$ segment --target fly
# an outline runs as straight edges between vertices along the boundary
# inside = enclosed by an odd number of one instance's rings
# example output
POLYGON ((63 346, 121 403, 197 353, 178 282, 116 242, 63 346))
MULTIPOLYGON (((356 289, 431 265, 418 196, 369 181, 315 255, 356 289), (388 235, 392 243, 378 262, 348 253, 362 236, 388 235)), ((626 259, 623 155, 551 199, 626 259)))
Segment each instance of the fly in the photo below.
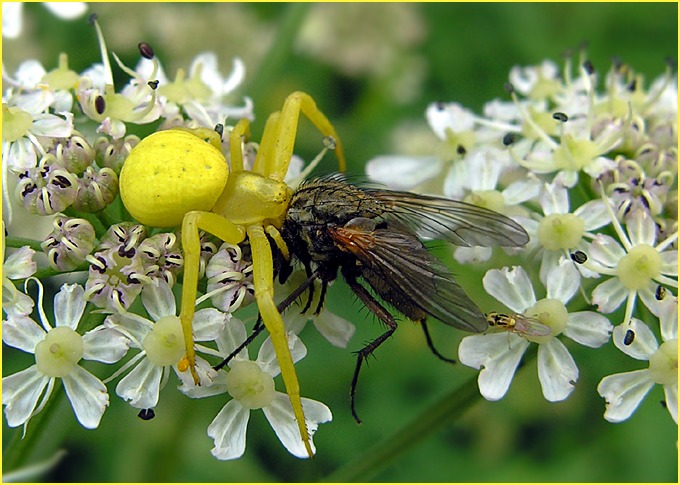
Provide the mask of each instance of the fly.
MULTIPOLYGON (((283 284, 292 271, 292 259, 299 261, 305 269, 308 279, 278 306, 282 311, 308 289, 309 297, 303 313, 309 309, 316 279, 321 283, 321 295, 314 313, 319 313, 323 305, 327 287, 340 274, 360 300, 387 326, 387 330, 357 352, 357 361, 350 389, 350 404, 353 417, 360 423, 355 407, 355 393, 362 362, 396 331, 397 325, 395 318, 367 288, 371 288, 380 299, 411 320, 420 323, 430 350, 441 359, 453 363, 435 349, 426 324, 428 316, 467 332, 484 332, 488 327, 488 319, 456 282, 450 270, 427 250, 420 239, 439 239, 461 246, 497 246, 516 247, 525 245, 530 240, 525 230, 510 218, 493 211, 458 201, 437 197, 351 184, 342 175, 333 175, 304 182, 293 194, 280 231, 292 257, 290 261, 277 257, 279 279, 283 284)), ((251 335, 220 367, 250 342, 263 327, 259 322, 251 335)))

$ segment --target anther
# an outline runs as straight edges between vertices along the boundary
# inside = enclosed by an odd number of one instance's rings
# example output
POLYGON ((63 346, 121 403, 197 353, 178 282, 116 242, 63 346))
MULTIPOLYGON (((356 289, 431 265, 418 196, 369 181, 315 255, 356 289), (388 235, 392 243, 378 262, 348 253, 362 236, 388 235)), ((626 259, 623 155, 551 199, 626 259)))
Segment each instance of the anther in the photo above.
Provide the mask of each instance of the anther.
POLYGON ((516 133, 508 133, 503 136, 502 142, 504 146, 508 146, 512 144, 516 141, 517 135, 516 133))
POLYGON ((105 112, 106 106, 106 102, 102 95, 95 97, 95 108, 97 113, 101 115, 105 112))
POLYGON ((630 346, 633 342, 635 338, 635 333, 633 330, 629 329, 626 333, 623 340, 623 344, 627 346, 630 346))
POLYGON ((666 294, 666 288, 661 285, 658 285, 655 292, 655 298, 659 301, 663 300, 665 298, 666 294))
POLYGON ((508 146, 514 143, 516 140, 517 135, 514 133, 508 133, 503 136, 502 141, 502 142, 504 146, 508 146))
POLYGON ((570 254, 571 259, 578 264, 583 264, 588 260, 587 255, 582 251, 578 250, 570 254))
POLYGON ((565 113, 561 112, 556 112, 552 114, 552 118, 563 123, 568 121, 568 117, 565 113))
POLYGON ((224 132, 224 125, 220 123, 219 123, 215 125, 214 130, 222 139, 224 132))
POLYGON ((92 13, 88 18, 88 24, 90 25, 94 25, 97 19, 98 18, 96 13, 92 13))
POLYGON ((154 51, 153 49, 148 43, 144 42, 140 42, 138 45, 138 49, 140 53, 141 56, 147 59, 151 60, 154 56, 154 51))
POLYGON ((158 88, 159 82, 158 80, 150 80, 152 81, 148 81, 147 84, 152 90, 156 90, 158 88))
POLYGON ((461 155, 465 155, 467 151, 463 145, 458 145, 456 148, 456 150, 457 154, 461 155))
POLYGON ((153 409, 149 408, 150 409, 143 409, 138 413, 138 417, 143 420, 147 421, 152 419, 155 417, 155 413, 153 409))
POLYGON ((590 75, 594 74, 595 70, 595 69, 591 61, 590 60, 586 60, 583 62, 583 66, 587 74, 590 75))
POLYGON ((335 150, 336 148, 336 141, 333 136, 328 135, 330 136, 325 136, 322 140, 323 146, 330 150, 335 150))
POLYGON ((515 90, 513 84, 509 82, 505 82, 503 86, 503 89, 509 94, 515 93, 514 92, 515 90))

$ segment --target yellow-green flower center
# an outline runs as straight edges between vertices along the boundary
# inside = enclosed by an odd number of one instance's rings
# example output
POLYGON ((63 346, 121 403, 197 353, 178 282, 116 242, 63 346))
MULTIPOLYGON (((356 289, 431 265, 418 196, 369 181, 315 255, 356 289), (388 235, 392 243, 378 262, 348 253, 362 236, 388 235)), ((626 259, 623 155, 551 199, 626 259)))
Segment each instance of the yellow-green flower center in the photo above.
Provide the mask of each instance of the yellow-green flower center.
POLYGON ((585 228, 585 224, 583 220, 574 214, 552 214, 545 217, 539 224, 537 232, 537 236, 539 241, 542 246, 549 250, 570 249, 576 247, 583 235, 585 228))
POLYGON ((153 329, 143 340, 143 347, 146 352, 147 356, 152 363, 159 366, 176 365, 183 357, 185 352, 185 348, 180 317, 174 316, 167 316, 161 318, 154 324, 153 329))
POLYGON ((82 337, 72 329, 68 327, 61 326, 51 329, 43 340, 36 345, 35 352, 36 364, 39 371, 46 376, 62 378, 69 375, 83 356, 83 341, 82 337))
POLYGON ((528 317, 532 317, 536 318, 551 329, 551 334, 546 336, 537 337, 533 336, 526 336, 527 340, 541 344, 548 342, 551 338, 560 334, 566 328, 568 319, 568 312, 564 304, 556 299, 546 298, 536 302, 536 304, 525 311, 524 315, 528 317))
POLYGON ((2 140, 8 142, 13 142, 26 135, 33 122, 32 117, 30 114, 17 107, 10 107, 5 103, 3 103, 2 110, 2 140))
POLYGON ((650 358, 649 363, 649 369, 652 380, 658 384, 667 385, 677 383, 678 377, 678 339, 673 339, 663 343, 650 358))
POLYGON ((625 287, 631 290, 640 290, 647 287, 651 279, 657 278, 660 274, 662 263, 662 259, 658 251, 648 244, 639 244, 630 249, 627 255, 621 258, 617 267, 617 275, 625 287))
POLYGON ((569 135, 565 135, 559 147, 555 150, 553 154, 556 166, 559 168, 575 171, 579 171, 592 161, 599 154, 599 150, 597 146, 593 141, 586 139, 576 139, 569 135))
POLYGON ((249 409, 258 409, 269 405, 275 396, 274 381, 271 375, 263 371, 257 363, 250 361, 235 361, 227 375, 227 390, 232 397, 237 400, 245 407, 249 409))
POLYGON ((49 85, 52 90, 67 90, 75 88, 79 80, 79 76, 76 72, 69 69, 68 64, 68 58, 66 54, 62 53, 59 58, 59 67, 45 74, 42 79, 43 82, 49 85))
POLYGON ((464 201, 479 207, 487 208, 496 212, 502 212, 505 205, 505 201, 503 196, 499 191, 493 190, 487 190, 483 191, 478 191, 472 192, 465 197, 464 201))

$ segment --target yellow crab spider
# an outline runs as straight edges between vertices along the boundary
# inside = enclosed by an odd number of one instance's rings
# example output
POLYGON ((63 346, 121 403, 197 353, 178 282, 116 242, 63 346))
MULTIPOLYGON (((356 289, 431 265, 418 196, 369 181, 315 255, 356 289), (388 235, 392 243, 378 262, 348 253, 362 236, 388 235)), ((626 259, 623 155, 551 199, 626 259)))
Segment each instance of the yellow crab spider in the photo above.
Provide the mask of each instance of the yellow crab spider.
POLYGON ((310 96, 302 92, 295 92, 287 97, 280 112, 273 113, 267 120, 252 171, 243 169, 242 141, 249 136, 249 122, 245 118, 239 121, 230 133, 231 174, 221 148, 221 140, 217 133, 206 128, 193 129, 172 129, 155 133, 142 140, 129 154, 120 173, 120 192, 124 205, 131 215, 141 223, 155 227, 173 227, 181 224, 184 259, 184 274, 180 315, 186 348, 186 356, 180 363, 180 368, 189 368, 197 385, 199 381, 195 368, 195 352, 191 325, 193 320, 198 278, 200 249, 199 230, 204 230, 231 244, 238 244, 248 238, 252 251, 255 298, 264 323, 270 335, 302 439, 309 456, 313 456, 301 401, 298 380, 289 349, 283 321, 274 301, 272 252, 267 236, 271 237, 283 255, 288 258, 288 249, 279 232, 293 191, 283 181, 291 160, 301 111, 325 136, 331 136, 336 142, 335 150, 341 172, 345 169, 344 153, 335 129, 310 96))

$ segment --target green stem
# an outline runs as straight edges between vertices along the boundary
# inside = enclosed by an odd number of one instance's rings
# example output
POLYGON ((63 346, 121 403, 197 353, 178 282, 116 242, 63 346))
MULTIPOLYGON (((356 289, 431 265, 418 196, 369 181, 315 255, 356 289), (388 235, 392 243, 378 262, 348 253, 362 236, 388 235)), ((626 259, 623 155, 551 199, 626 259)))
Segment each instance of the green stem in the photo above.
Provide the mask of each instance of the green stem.
POLYGON ((31 419, 25 435, 22 439, 23 427, 17 428, 9 443, 3 452, 3 474, 9 472, 19 469, 26 461, 29 457, 33 449, 45 432, 49 432, 49 419, 54 413, 64 394, 62 385, 60 381, 55 384, 52 394, 42 411, 31 419))
MULTIPOLYGON (((443 427, 448 421, 460 416, 476 403, 482 400, 477 383, 477 376, 474 376, 459 387, 453 390, 424 411, 414 420, 396 433, 359 455, 354 459, 321 480, 325 482, 368 482, 394 462, 403 454, 443 427)), ((524 363, 536 357, 537 346, 531 346, 525 355, 523 361, 524 363)))
POLYGON ((26 238, 14 237, 7 236, 5 239, 5 243, 6 247, 19 248, 26 246, 28 246, 37 252, 42 252, 41 242, 31 239, 26 238))
POLYGON ((281 21, 279 23, 279 29, 278 33, 265 57, 264 57, 247 84, 244 88, 244 92, 247 92, 249 96, 256 100, 261 98, 270 87, 275 75, 290 56, 293 50, 293 46, 298 33, 310 7, 310 3, 293 3, 289 5, 281 21))

